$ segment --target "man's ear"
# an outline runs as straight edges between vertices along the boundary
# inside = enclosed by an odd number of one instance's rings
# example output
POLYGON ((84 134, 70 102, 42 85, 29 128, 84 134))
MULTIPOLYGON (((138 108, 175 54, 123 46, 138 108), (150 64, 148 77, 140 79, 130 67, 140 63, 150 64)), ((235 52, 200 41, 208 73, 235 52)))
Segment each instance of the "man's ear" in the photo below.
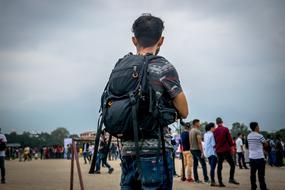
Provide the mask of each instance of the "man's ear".
POLYGON ((164 39, 163 35, 159 40, 157 44, 158 48, 159 48, 163 45, 164 39))
POLYGON ((137 38, 133 36, 132 39, 133 44, 137 47, 138 46, 138 42, 137 38))

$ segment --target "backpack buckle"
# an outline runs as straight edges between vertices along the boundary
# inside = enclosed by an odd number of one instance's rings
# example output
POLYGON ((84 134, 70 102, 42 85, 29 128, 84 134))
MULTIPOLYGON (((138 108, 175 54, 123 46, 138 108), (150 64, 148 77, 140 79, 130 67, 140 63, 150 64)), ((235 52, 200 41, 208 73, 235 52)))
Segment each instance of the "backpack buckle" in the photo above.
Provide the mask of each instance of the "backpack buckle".
POLYGON ((139 75, 137 71, 137 66, 134 66, 132 77, 135 79, 138 78, 139 75))
POLYGON ((134 96, 133 92, 129 92, 131 93, 129 95, 131 104, 134 105, 136 102, 135 96, 134 96))

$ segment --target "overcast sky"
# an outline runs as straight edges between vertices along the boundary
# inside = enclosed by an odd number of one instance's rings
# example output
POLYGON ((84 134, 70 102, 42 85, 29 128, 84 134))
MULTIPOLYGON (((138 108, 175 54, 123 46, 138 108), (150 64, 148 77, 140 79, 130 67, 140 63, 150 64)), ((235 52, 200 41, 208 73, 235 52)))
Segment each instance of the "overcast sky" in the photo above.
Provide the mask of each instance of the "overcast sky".
POLYGON ((285 127, 285 82, 285 27, 284 23, 285 15, 285 1, 248 0, 240 1, 219 0, 215 1, 161 1, 136 1, 132 0, 114 1, 28 1, 0 0, 0 126, 4 133, 28 131, 40 132, 45 131, 49 132, 60 126, 66 127, 72 134, 95 129, 97 120, 101 93, 112 69, 117 59, 130 52, 136 52, 131 42, 132 33, 131 28, 133 21, 144 12, 150 13, 163 19, 165 23, 165 43, 161 50, 160 54, 168 59, 176 67, 190 106, 190 113, 188 120, 199 118, 204 121, 214 121, 217 116, 223 117, 225 122, 228 126, 237 121, 247 124, 251 121, 258 121, 264 130, 277 130, 285 127))

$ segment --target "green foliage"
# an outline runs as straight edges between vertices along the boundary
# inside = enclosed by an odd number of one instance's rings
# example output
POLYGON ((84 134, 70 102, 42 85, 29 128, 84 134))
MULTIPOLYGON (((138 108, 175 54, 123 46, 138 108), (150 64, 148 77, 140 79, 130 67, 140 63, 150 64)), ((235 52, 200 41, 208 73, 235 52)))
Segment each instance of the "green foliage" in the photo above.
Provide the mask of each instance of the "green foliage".
POLYGON ((65 137, 66 139, 69 135, 69 131, 66 128, 60 127, 51 132, 51 136, 52 140, 54 143, 55 144, 63 145, 63 141, 65 137))
POLYGON ((18 134, 15 132, 11 132, 10 134, 6 134, 7 139, 8 143, 19 143, 23 146, 28 145, 32 147, 38 147, 56 145, 63 145, 64 138, 65 138, 69 137, 69 133, 67 129, 60 127, 62 128, 58 128, 51 132, 50 134, 45 132, 34 134, 33 134, 29 132, 23 132, 22 134, 18 134))
POLYGON ((199 128, 203 135, 206 131, 205 128, 208 123, 206 120, 205 122, 201 122, 200 125, 201 125, 200 128, 199 128))
POLYGON ((244 123, 234 122, 232 125, 232 127, 230 131, 232 136, 233 137, 237 137, 237 134, 240 133, 241 133, 247 136, 248 135, 250 131, 249 132, 248 125, 247 127, 244 123))

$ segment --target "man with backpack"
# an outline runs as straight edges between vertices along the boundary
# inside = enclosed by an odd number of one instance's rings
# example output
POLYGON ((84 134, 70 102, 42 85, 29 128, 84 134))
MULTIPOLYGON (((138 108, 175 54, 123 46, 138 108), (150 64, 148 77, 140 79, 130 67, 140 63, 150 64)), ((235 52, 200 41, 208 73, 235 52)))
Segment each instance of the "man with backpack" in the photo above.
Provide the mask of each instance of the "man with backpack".
POLYGON ((1 183, 4 184, 5 182, 5 153, 7 140, 4 134, 1 133, 1 128, 0 131, 0 162, 1 178, 1 183))
MULTIPOLYGON (((107 85, 102 96, 101 107, 102 113, 102 117, 98 130, 99 134, 104 122, 105 130, 110 134, 122 140, 121 162, 122 173, 120 186, 122 190, 143 189, 164 189, 171 190, 173 182, 173 162, 172 155, 173 147, 171 144, 171 136, 168 130, 168 125, 174 123, 178 117, 186 118, 188 114, 188 108, 186 99, 181 87, 177 72, 173 65, 163 57, 157 55, 164 40, 162 33, 164 25, 162 20, 149 14, 144 14, 133 22, 132 30, 134 34, 132 40, 137 50, 136 55, 128 54, 117 62, 112 72, 107 85)), ((95 152, 98 140, 99 136, 96 136, 95 145, 95 152)), ((93 169, 91 163, 90 174, 93 169)))

